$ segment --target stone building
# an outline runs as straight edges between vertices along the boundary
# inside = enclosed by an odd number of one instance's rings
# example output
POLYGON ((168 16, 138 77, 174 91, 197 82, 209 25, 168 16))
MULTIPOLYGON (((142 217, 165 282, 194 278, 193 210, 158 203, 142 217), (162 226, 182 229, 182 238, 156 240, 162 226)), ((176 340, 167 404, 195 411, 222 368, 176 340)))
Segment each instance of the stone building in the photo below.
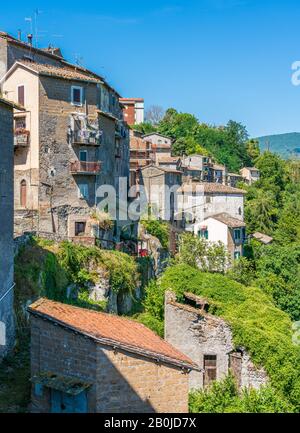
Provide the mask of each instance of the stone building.
POLYGON ((198 225, 203 223, 203 221, 211 216, 222 213, 226 213, 233 217, 243 221, 244 219, 244 197, 247 191, 217 183, 205 182, 184 182, 178 190, 178 195, 177 200, 178 206, 178 210, 185 212, 186 225, 185 226, 187 231, 198 233, 198 225))
POLYGON ((240 174, 245 182, 251 185, 255 182, 260 179, 260 172, 257 168, 253 167, 245 167, 240 170, 240 174))
POLYGON ((1 152, 0 165, 0 215, 1 219, 0 230, 0 361, 5 354, 13 347, 14 341, 14 317, 13 308, 14 266, 13 237, 13 109, 14 105, 0 97, 0 148, 1 152))
POLYGON ((144 189, 147 199, 147 201, 152 210, 153 214, 157 216, 160 219, 173 222, 175 218, 177 209, 177 192, 180 187, 182 180, 182 172, 174 168, 166 168, 158 167, 153 164, 141 168, 140 173, 140 179, 139 183, 144 189))
POLYGON ((12 99, 25 105, 26 113, 15 112, 15 230, 17 234, 27 231, 36 231, 41 234, 54 234, 63 238, 94 238, 99 230, 91 218, 91 214, 99 202, 96 192, 98 187, 104 184, 117 186, 119 176, 129 177, 129 139, 128 128, 124 122, 117 94, 111 99, 110 89, 100 78, 91 73, 78 71, 72 67, 51 65, 22 60, 15 63, 1 80, 2 91, 10 94, 12 99))
POLYGON ((125 318, 63 304, 44 299, 40 299, 29 307, 31 319, 31 370, 32 392, 32 412, 65 412, 115 413, 170 412, 179 413, 188 411, 188 381, 190 371, 197 367, 195 363, 143 325, 125 318))
POLYGON ((176 299, 176 295, 172 292, 166 292, 165 301, 165 340, 171 344, 183 353, 189 356, 199 367, 201 371, 192 371, 190 375, 189 385, 190 389, 201 389, 205 387, 215 380, 221 380, 225 378, 231 370, 235 377, 240 388, 253 388, 257 389, 266 384, 268 380, 267 374, 263 368, 255 366, 246 350, 240 347, 235 347, 230 326, 222 319, 207 313, 209 305, 206 300, 194 295, 190 293, 185 293, 185 303, 179 303, 176 299))
POLYGON ((244 245, 246 241, 246 224, 239 219, 233 217, 227 213, 219 213, 221 214, 214 215, 206 219, 201 223, 195 225, 194 232, 198 237, 206 239, 210 242, 222 242, 226 249, 229 255, 231 263, 234 260, 243 256, 244 249, 244 245))
POLYGON ((184 182, 188 182, 196 178, 198 181, 209 182, 214 182, 214 176, 213 163, 212 158, 203 155, 197 154, 193 154, 191 155, 182 157, 182 168, 184 173, 183 178, 184 182))

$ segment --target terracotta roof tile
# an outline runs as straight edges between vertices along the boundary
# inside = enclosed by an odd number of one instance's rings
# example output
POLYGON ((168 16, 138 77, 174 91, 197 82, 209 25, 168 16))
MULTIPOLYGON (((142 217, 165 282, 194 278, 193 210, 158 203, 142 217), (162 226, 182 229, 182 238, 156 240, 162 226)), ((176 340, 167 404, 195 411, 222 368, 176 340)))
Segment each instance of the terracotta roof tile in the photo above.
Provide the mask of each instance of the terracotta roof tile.
POLYGON ((82 72, 77 71, 73 68, 69 67, 60 67, 47 64, 36 63, 31 61, 26 61, 22 60, 17 62, 27 67, 39 73, 39 74, 51 76, 72 80, 87 81, 97 83, 102 82, 91 74, 86 74, 82 72))
POLYGON ((219 214, 213 215, 207 218, 207 219, 212 218, 216 220, 221 222, 231 228, 236 228, 245 227, 246 225, 244 222, 238 219, 233 217, 227 213, 221 213, 219 214))
POLYGON ((184 192, 188 192, 197 191, 199 188, 199 192, 203 191, 203 193, 214 193, 235 194, 244 194, 248 193, 244 190, 225 185, 219 183, 205 182, 187 182, 189 183, 184 183, 181 188, 180 191, 184 192))
POLYGON ((149 329, 138 322, 114 315, 81 308, 42 298, 31 305, 27 308, 32 314, 41 316, 94 339, 109 346, 119 345, 122 348, 131 352, 138 353, 143 356, 160 359, 170 364, 181 365, 190 368, 197 368, 197 365, 186 356, 172 346, 167 342, 159 337, 149 329))

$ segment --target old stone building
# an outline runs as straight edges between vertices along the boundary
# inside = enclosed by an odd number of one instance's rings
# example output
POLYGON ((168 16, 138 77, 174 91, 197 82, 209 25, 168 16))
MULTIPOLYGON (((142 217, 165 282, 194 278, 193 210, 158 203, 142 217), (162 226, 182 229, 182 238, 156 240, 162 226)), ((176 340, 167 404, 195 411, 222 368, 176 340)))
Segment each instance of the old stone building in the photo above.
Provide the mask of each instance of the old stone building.
POLYGON ((263 368, 254 365, 249 355, 245 349, 241 347, 235 347, 230 326, 222 319, 207 313, 209 305, 206 300, 194 295, 190 293, 185 293, 185 303, 179 303, 176 299, 176 295, 172 292, 167 292, 165 298, 165 339, 171 344, 183 353, 189 356, 199 367, 202 371, 192 371, 190 375, 189 385, 190 389, 200 389, 208 385, 215 380, 220 380, 226 377, 231 369, 235 377, 240 388, 248 388, 252 387, 257 389, 266 384, 268 380, 267 374, 263 368))
POLYGON ((188 380, 190 371, 197 367, 195 363, 143 325, 127 319, 59 303, 44 299, 40 299, 29 307, 31 318, 31 355, 32 411, 44 413, 49 412, 139 413, 144 412, 180 413, 188 411, 188 380))
POLYGON ((0 227, 0 361, 5 354, 11 349, 14 343, 14 324, 13 301, 14 272, 13 233, 13 104, 0 97, 0 148, 1 152, 0 165, 0 218, 1 222, 0 227))
POLYGON ((244 198, 246 191, 240 189, 217 183, 207 182, 184 182, 178 192, 178 196, 177 200, 178 204, 178 209, 185 212, 186 224, 186 230, 198 234, 198 226, 203 223, 203 221, 211 216, 222 213, 226 213, 233 217, 243 221, 244 219, 244 198))
POLYGON ((111 99, 108 86, 92 73, 78 71, 72 67, 60 67, 23 60, 16 62, 1 80, 2 90, 27 108, 25 113, 15 112, 15 230, 17 234, 27 231, 36 231, 40 233, 52 233, 63 238, 73 238, 79 236, 89 238, 95 237, 97 233, 97 226, 91 218, 91 213, 100 200, 97 196, 97 188, 104 184, 119 186, 117 181, 120 176, 129 177, 129 142, 128 129, 123 120, 122 112, 118 102, 118 95, 111 99))
POLYGON ((182 179, 182 172, 174 168, 163 168, 151 164, 140 169, 140 179, 139 183, 142 188, 143 186, 147 199, 147 201, 152 210, 153 214, 162 220, 174 222, 176 218, 177 202, 176 203, 177 196, 177 192, 181 185, 182 179))
POLYGON ((245 182, 250 185, 251 185, 260 179, 260 172, 257 168, 253 167, 244 167, 240 170, 240 174, 245 182))

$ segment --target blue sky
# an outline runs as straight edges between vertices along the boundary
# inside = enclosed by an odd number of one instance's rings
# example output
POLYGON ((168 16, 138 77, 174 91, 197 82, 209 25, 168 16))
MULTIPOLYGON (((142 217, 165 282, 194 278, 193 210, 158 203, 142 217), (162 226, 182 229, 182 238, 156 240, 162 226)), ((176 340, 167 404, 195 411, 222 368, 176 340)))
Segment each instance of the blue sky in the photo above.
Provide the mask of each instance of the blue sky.
POLYGON ((24 19, 32 15, 37 7, 41 12, 38 17, 39 46, 46 46, 50 43, 61 47, 64 55, 71 61, 79 58, 83 65, 103 75, 124 96, 144 97, 146 105, 158 104, 166 108, 171 106, 179 110, 194 113, 201 121, 216 124, 223 124, 232 119, 244 123, 252 136, 300 131, 300 88, 291 84, 291 64, 300 59, 300 0, 127 0, 51 1, 36 2, 15 0, 1 2, 0 17, 0 29, 16 35, 19 28, 24 35, 30 31, 29 22, 24 19))

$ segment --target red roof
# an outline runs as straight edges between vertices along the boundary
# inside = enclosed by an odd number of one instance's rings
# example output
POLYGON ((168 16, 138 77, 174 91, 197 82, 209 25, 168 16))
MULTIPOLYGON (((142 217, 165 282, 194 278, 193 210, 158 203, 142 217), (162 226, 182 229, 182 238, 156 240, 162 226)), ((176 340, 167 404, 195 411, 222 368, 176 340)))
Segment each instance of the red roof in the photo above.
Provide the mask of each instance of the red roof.
POLYGON ((77 307, 42 298, 29 306, 28 309, 32 314, 40 316, 87 336, 105 345, 119 347, 130 352, 137 353, 143 356, 159 359, 168 363, 178 365, 183 367, 197 369, 197 365, 186 356, 146 327, 138 322, 114 315, 77 307))

